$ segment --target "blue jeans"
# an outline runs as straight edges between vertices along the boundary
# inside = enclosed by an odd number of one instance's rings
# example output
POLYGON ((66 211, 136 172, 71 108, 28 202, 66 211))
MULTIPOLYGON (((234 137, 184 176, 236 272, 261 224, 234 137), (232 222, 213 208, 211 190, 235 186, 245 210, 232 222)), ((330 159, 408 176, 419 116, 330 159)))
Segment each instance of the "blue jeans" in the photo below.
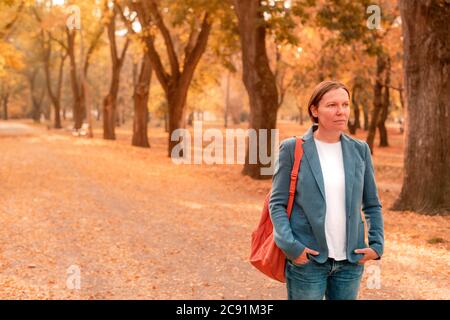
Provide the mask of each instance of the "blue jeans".
POLYGON ((286 267, 285 271, 287 291, 289 300, 323 300, 324 296, 328 300, 356 300, 358 295, 360 284, 364 269, 364 265, 348 262, 348 260, 339 261, 329 258, 325 263, 320 264, 312 260, 303 265, 293 264, 290 260, 286 259, 286 267))

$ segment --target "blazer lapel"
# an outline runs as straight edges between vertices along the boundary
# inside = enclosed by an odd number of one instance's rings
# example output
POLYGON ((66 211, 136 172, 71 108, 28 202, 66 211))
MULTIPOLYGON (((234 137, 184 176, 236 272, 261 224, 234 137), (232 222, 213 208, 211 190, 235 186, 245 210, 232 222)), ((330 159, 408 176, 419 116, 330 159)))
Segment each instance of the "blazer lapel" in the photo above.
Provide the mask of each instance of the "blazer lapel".
POLYGON ((315 144, 313 140, 313 131, 312 126, 303 136, 304 143, 303 144, 304 155, 306 155, 307 160, 312 171, 314 177, 319 187, 322 196, 325 202, 325 197, 324 182, 318 154, 315 144))
POLYGON ((349 212, 353 190, 354 179, 355 175, 355 164, 356 166, 355 157, 355 148, 353 143, 345 134, 341 134, 341 143, 343 155, 344 168, 345 174, 345 189, 346 205, 346 209, 347 215, 349 212))

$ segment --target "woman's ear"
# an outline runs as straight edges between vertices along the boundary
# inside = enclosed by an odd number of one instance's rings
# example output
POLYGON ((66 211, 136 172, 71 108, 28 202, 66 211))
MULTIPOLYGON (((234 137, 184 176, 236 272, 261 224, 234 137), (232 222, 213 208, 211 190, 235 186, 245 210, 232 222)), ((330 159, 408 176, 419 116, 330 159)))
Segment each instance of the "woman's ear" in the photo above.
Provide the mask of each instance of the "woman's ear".
POLYGON ((313 105, 310 107, 310 108, 312 115, 317 118, 318 116, 317 106, 313 105))

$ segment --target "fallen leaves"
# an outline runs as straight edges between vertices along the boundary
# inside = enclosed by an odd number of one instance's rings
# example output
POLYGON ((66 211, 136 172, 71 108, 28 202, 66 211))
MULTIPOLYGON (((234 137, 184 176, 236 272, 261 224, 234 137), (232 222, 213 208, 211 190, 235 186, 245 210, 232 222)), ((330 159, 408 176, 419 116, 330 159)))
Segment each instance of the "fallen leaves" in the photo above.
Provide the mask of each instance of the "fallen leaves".
MULTIPOLYGON (((8 151, 0 154, 0 281, 0 297, 21 299, 286 299, 286 289, 284 285, 266 278, 248 263, 251 233, 258 222, 261 206, 271 184, 270 180, 254 180, 241 175, 241 166, 212 165, 176 166, 166 156, 164 132, 151 128, 152 148, 148 150, 131 147, 127 136, 115 142, 82 138, 46 131, 29 136, 0 138, 0 148, 8 151), (79 267, 81 279, 81 289, 68 289, 69 266, 79 267)), ((386 241, 385 255, 379 262, 368 262, 381 271, 381 289, 368 289, 369 272, 364 275, 360 295, 360 299, 449 299, 449 217, 425 216, 412 212, 391 212, 388 208, 400 190, 402 155, 391 151, 399 149, 401 135, 391 134, 392 150, 375 149, 376 176, 383 205, 386 241)), ((280 138, 304 132, 297 126, 284 126, 280 138)))

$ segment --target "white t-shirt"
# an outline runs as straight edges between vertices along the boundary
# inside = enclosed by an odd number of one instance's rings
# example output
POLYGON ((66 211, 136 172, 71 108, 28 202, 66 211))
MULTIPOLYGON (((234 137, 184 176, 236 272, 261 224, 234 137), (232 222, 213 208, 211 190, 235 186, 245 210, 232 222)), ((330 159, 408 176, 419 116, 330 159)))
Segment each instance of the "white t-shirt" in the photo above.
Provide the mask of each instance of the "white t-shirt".
POLYGON ((325 230, 326 239, 329 252, 328 256, 338 261, 347 259, 346 250, 346 215, 345 192, 345 176, 342 150, 340 141, 335 143, 328 143, 320 141, 314 138, 318 153, 324 182, 326 205, 325 230))

